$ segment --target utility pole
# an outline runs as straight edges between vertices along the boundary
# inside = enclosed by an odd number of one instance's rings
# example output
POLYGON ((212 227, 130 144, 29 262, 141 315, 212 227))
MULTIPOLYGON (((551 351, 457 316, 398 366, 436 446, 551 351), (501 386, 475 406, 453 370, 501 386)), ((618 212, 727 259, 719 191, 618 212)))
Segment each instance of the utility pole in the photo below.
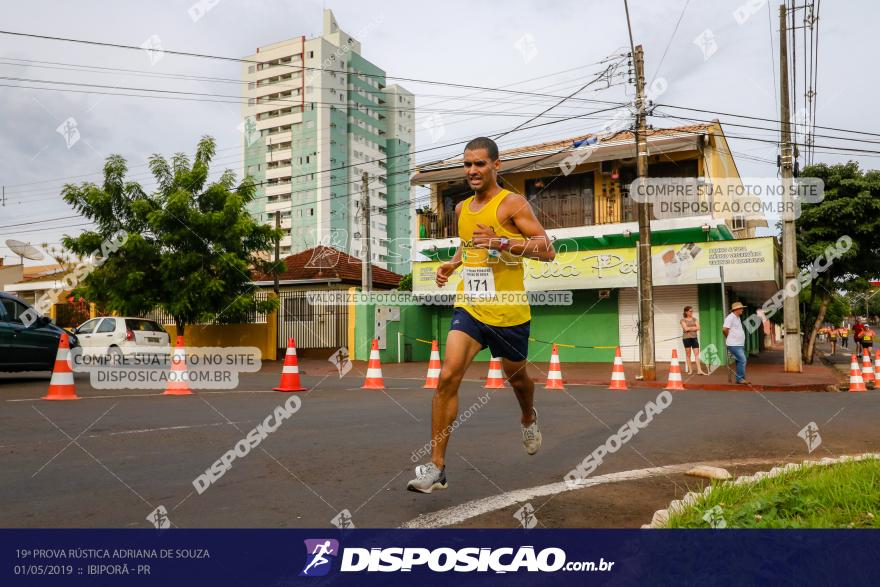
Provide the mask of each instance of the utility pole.
MULTIPOLYGON (((277 298, 280 297, 280 289, 278 273, 279 273, 280 253, 280 237, 276 237, 275 242, 274 260, 273 283, 273 290, 277 298)), ((280 211, 275 211, 275 227, 276 231, 280 229, 281 214, 280 211)))
MULTIPOLYGON (((786 8, 784 4, 779 6, 780 28, 780 87, 781 155, 780 160, 783 191, 783 209, 782 246, 784 285, 798 278, 797 262, 794 203, 790 190, 793 183, 793 150, 791 142, 790 112, 788 78, 788 51, 787 42, 788 32, 786 22, 786 8)), ((784 372, 802 372, 802 366, 799 300, 797 296, 785 296, 783 310, 784 326, 784 372)))
MULTIPOLYGON (((644 381, 656 381, 655 349, 654 342, 654 318, 650 223, 651 205, 646 202, 638 202, 636 206, 639 232, 637 247, 640 315, 639 327, 641 376, 644 381)), ((648 177, 648 162, 644 61, 642 45, 637 45, 634 50, 633 58, 635 71, 637 116, 635 130, 637 157, 637 177, 642 178, 648 177)))
POLYGON ((364 260, 362 264, 362 292, 370 292, 372 288, 371 244, 370 228, 370 199, 368 185, 368 173, 364 172, 362 176, 363 208, 365 223, 365 231, 364 260))

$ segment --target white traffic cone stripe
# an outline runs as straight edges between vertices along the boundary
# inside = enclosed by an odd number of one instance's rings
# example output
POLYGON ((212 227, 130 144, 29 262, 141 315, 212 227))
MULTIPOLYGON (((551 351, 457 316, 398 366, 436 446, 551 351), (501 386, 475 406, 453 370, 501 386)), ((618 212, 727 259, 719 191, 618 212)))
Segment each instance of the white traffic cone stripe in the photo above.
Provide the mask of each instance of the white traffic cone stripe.
POLYGON ((50 380, 50 386, 55 385, 70 385, 74 384, 73 374, 69 372, 53 372, 52 376, 50 380))
POLYGON ((612 380, 625 380, 625 374, 622 372, 618 372, 616 371, 612 373, 612 380))
POLYGON ((69 356, 69 349, 65 348, 59 348, 57 352, 56 359, 57 360, 67 360, 69 356))
POLYGON ((441 369, 438 368, 428 369, 427 377, 434 378, 439 377, 439 376, 441 369))
POLYGON ((673 372, 669 374, 668 380, 671 381, 682 381, 681 373, 677 373, 673 372))
POLYGON ((382 378, 382 373, 381 368, 368 368, 366 375, 366 379, 382 378))
POLYGON ((562 379, 560 370, 558 371, 552 370, 548 372, 548 380, 560 380, 562 379))
POLYGON ((298 368, 298 366, 294 365, 284 365, 282 371, 283 374, 287 373, 290 374, 295 374, 299 373, 298 368))
POLYGON ((291 347, 288 347, 286 354, 288 356, 296 356, 296 349, 291 347))

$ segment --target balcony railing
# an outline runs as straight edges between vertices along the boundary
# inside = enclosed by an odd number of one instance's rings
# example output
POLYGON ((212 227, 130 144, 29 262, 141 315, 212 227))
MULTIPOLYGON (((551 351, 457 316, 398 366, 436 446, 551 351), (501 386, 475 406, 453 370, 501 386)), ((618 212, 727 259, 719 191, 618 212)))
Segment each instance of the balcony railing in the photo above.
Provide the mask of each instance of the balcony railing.
MULTIPOLYGON (((540 196, 528 198, 537 218, 546 229, 565 228, 636 221, 635 208, 625 193, 597 201, 591 191, 581 196, 574 196, 545 198, 540 196)), ((458 237, 458 229, 453 204, 445 215, 441 216, 432 210, 423 210, 418 213, 419 221, 419 238, 426 239, 458 237)))

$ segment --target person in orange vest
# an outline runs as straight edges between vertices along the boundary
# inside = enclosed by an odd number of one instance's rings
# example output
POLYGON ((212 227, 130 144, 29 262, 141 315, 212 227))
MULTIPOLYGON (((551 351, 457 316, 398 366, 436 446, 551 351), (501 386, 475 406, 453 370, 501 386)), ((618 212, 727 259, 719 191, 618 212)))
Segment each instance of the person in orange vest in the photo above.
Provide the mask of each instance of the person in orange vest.
POLYGON ((829 337, 831 344, 831 354, 832 356, 836 354, 836 348, 838 340, 839 330, 833 326, 829 328, 829 337))
POLYGON ((848 349, 848 343, 850 331, 848 325, 844 323, 838 330, 838 334, 840 338, 840 344, 842 349, 848 349))
POLYGON ((861 342, 862 349, 868 349, 869 355, 872 351, 873 341, 875 334, 873 330, 870 326, 866 325, 862 331, 861 342))

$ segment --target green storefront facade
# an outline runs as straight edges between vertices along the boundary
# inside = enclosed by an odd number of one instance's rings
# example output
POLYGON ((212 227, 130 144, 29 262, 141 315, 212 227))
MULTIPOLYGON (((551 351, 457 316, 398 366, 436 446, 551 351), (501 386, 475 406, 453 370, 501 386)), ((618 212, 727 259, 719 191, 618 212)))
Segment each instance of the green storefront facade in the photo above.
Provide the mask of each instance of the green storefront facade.
MULTIPOLYGON (((564 362, 588 362, 611 363, 618 345, 635 347, 632 335, 622 342, 621 335, 628 320, 633 323, 633 313, 622 299, 638 299, 634 287, 571 289, 571 305, 532 306, 531 337, 528 360, 539 363, 549 361, 552 343, 560 344, 560 356, 564 362)), ((749 283, 740 281, 725 284, 723 297, 721 283, 694 283, 672 286, 659 284, 655 289, 655 301, 663 298, 664 290, 672 301, 665 306, 663 320, 658 316, 655 322, 655 340, 667 339, 669 345, 677 344, 679 314, 685 302, 677 305, 675 292, 685 289, 698 310, 701 348, 715 346, 721 358, 725 352, 722 324, 728 312, 722 303, 743 302, 748 306, 743 320, 753 313, 776 288, 776 282, 749 283)), ((400 307, 400 319, 387 322, 380 355, 383 361, 426 361, 429 357, 431 340, 438 340, 442 356, 452 311, 448 306, 410 305, 400 307)), ((356 358, 366 358, 369 353, 369 342, 375 335, 375 306, 358 306, 357 311, 355 350, 356 358)), ((692 242, 691 230, 668 231, 660 236, 664 245, 679 245, 692 242)), ((747 333, 746 348, 752 354, 759 352, 763 344, 763 332, 747 333)), ((722 228, 711 232, 719 239, 735 247, 738 243, 722 228)), ((764 260, 777 270, 777 253, 770 243, 763 242, 773 252, 764 260)), ((656 361, 663 363, 670 359, 669 353, 657 351, 656 361)), ((436 252, 435 261, 442 261, 451 251, 436 252)), ((477 361, 489 361, 488 350, 477 355, 477 361)), ((612 236, 606 239, 607 246, 619 244, 612 236)), ((602 252, 603 248, 595 247, 585 252, 602 252)))

